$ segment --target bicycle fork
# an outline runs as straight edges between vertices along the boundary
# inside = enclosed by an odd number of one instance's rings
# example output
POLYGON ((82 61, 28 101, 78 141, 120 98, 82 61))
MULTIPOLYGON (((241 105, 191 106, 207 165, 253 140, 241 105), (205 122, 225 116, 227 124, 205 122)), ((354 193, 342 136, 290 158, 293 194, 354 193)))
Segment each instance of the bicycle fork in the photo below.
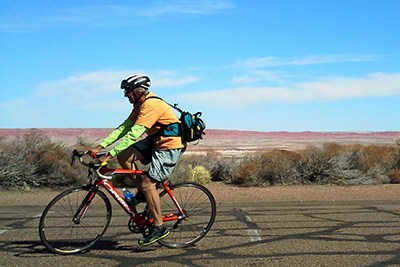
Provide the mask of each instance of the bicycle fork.
MULTIPOLYGON (((99 186, 97 185, 93 185, 89 187, 87 195, 86 195, 75 214, 73 218, 73 222, 76 224, 80 224, 81 220, 85 215, 92 201, 98 190, 99 186)), ((87 186, 84 187, 85 188, 86 187, 87 190, 87 186)))

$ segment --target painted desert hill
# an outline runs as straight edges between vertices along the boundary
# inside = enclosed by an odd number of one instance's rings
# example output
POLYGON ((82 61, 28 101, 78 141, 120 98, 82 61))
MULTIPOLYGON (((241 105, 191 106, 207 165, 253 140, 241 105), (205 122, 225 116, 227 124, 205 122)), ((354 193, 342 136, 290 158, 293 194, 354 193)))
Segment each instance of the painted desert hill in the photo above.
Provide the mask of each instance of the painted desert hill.
MULTIPOLYGON (((400 131, 366 132, 313 132, 309 131, 301 132, 289 132, 283 131, 269 132, 230 130, 208 129, 204 138, 197 144, 189 144, 188 148, 188 152, 195 153, 217 152, 226 155, 239 155, 245 153, 252 153, 257 151, 279 149, 294 150, 301 149, 309 145, 314 145, 318 146, 324 143, 332 142, 344 144, 395 144, 400 138, 400 131)), ((113 130, 106 128, 42 128, 40 129, 35 129, 55 140, 73 146, 80 138, 89 143, 97 144, 113 130)), ((34 129, 0 129, 0 137, 6 140, 12 140, 28 133, 34 129)))

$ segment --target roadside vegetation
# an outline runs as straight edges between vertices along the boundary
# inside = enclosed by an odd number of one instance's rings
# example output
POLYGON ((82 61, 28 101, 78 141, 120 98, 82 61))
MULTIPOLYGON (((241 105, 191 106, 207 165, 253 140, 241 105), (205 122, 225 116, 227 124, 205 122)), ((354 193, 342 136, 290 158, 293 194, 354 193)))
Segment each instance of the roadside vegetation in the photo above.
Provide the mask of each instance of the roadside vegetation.
MULTIPOLYGON (((319 147, 308 147, 302 150, 296 151, 276 150, 243 157, 225 157, 216 153, 210 153, 206 155, 184 155, 179 162, 170 180, 174 182, 181 181, 194 181, 204 184, 214 181, 218 181, 243 186, 299 185, 303 184, 336 185, 350 185, 400 183, 400 141, 391 145, 345 145, 334 143, 327 143, 319 147)), ((72 147, 53 141, 39 130, 33 130, 26 135, 11 142, 0 139, 0 188, 20 188, 26 190, 33 188, 62 188, 85 182, 87 175, 87 169, 79 164, 70 165, 71 151, 75 148, 86 149, 92 145, 81 139, 72 147)), ((114 182, 117 187, 130 182, 126 177, 117 177, 114 182)))

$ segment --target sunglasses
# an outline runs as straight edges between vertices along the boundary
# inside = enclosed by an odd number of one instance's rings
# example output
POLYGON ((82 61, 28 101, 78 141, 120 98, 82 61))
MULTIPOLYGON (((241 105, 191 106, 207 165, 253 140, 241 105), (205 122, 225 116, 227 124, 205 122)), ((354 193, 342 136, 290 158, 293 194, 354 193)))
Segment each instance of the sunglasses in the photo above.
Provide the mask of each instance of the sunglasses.
POLYGON ((126 95, 130 93, 134 90, 129 89, 125 89, 124 92, 124 96, 128 96, 126 95))

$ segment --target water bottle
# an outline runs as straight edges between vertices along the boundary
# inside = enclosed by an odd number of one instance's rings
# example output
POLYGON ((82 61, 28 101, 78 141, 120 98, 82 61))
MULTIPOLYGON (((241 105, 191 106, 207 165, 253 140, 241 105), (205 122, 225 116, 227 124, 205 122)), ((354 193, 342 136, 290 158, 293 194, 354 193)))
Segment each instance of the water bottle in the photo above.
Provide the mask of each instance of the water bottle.
POLYGON ((123 191, 123 195, 126 201, 131 207, 135 207, 138 203, 138 202, 135 198, 135 196, 132 192, 125 188, 123 188, 122 191, 123 191))

